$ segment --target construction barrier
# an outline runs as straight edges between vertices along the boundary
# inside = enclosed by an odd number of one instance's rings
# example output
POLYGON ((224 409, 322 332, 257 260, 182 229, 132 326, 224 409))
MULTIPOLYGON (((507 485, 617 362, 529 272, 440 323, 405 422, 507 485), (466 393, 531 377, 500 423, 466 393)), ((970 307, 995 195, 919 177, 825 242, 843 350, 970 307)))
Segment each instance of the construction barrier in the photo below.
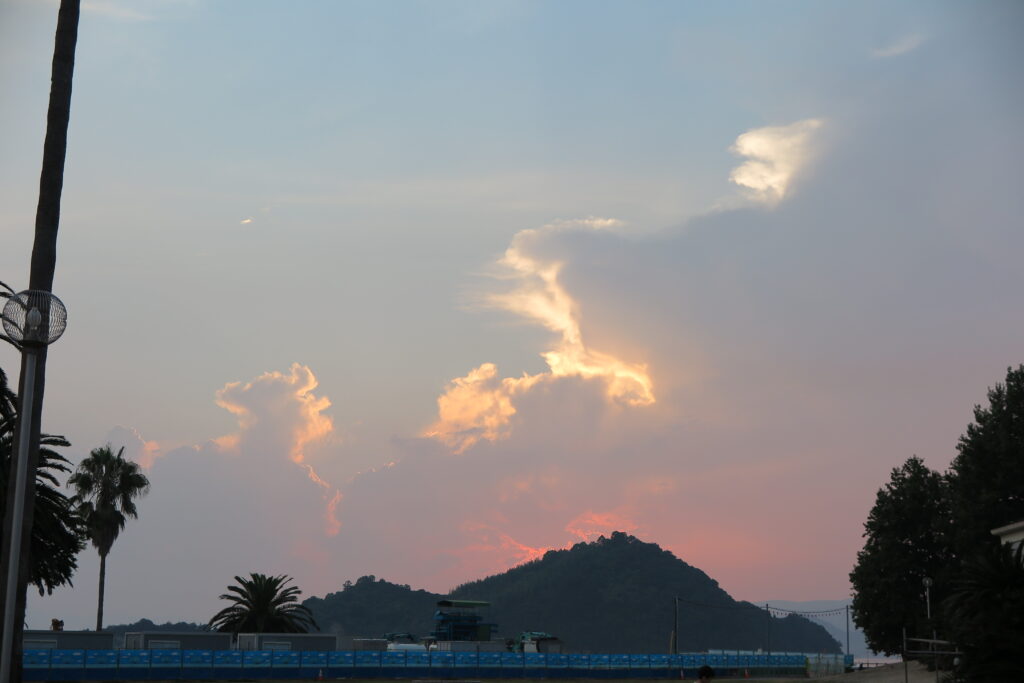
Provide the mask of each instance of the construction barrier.
POLYGON ((415 678, 448 679, 484 678, 695 679, 699 667, 711 665, 719 677, 807 676, 826 670, 842 670, 848 658, 841 655, 694 653, 674 655, 519 653, 509 652, 315 651, 251 650, 84 650, 30 649, 23 651, 24 681, 168 680, 240 680, 364 678, 415 678))

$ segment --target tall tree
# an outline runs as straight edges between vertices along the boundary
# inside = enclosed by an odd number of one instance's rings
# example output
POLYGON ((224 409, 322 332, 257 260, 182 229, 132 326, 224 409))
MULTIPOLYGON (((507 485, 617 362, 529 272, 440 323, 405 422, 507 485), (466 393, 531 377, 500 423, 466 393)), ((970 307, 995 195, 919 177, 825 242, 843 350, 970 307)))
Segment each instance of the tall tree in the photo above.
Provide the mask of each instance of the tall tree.
POLYGON ((963 667, 968 680, 989 683, 999 683, 1020 679, 1020 650, 1024 640, 1024 544, 1018 544, 1015 549, 1009 545, 985 546, 980 552, 964 561, 961 571, 952 584, 952 591, 945 605, 949 615, 949 623, 955 642, 964 650, 963 667))
POLYGON ((855 593, 852 603, 853 619, 864 632, 870 647, 876 651, 894 655, 902 650, 902 628, 906 627, 910 635, 928 634, 941 623, 938 596, 932 594, 933 623, 927 623, 923 581, 927 577, 933 579, 935 587, 947 585, 943 580, 949 568, 949 517, 944 479, 915 456, 907 460, 901 467, 893 469, 890 482, 878 491, 875 503, 865 524, 865 544, 849 577, 855 593))
POLYGON ((116 455, 109 445, 93 450, 80 464, 67 484, 74 489, 79 512, 85 523, 88 536, 100 557, 97 621, 96 630, 102 630, 106 560, 114 542, 124 528, 128 518, 138 518, 135 500, 148 492, 150 483, 138 464, 123 457, 123 446, 116 455))
MULTIPOLYGON (((57 472, 70 472, 67 459, 52 449, 71 445, 62 437, 42 434, 35 485, 35 512, 31 535, 31 559, 29 582, 36 586, 41 594, 52 592, 58 586, 70 583, 77 566, 77 554, 84 546, 84 526, 71 501, 58 490, 57 472)), ((14 428, 17 417, 15 394, 10 390, 5 373, 0 368, 0 509, 5 505, 8 479, 13 452, 14 428)))
POLYGON ((986 545, 994 546, 999 542, 990 534, 993 528, 1024 519, 1024 364, 1015 369, 1008 367, 1005 384, 997 384, 988 391, 988 407, 974 406, 974 421, 960 438, 957 446, 958 454, 949 468, 949 487, 953 517, 956 521, 954 529, 954 550, 960 558, 970 558, 986 545))
POLYGON ((219 631, 237 634, 241 632, 262 633, 266 632, 289 633, 305 633, 312 628, 319 629, 310 610, 297 601, 302 592, 297 586, 287 586, 293 580, 286 575, 270 576, 252 572, 247 580, 235 575, 236 585, 227 586, 228 592, 218 597, 233 603, 217 613, 209 622, 209 626, 219 631))
MULTIPOLYGON (((80 13, 80 0, 61 0, 58 13, 51 72, 51 79, 35 227, 29 286, 33 290, 52 291, 64 174, 74 66, 80 13)), ((14 595, 5 588, 2 593, 4 621, 12 615, 11 627, 2 634, 3 658, 0 675, 4 680, 21 681, 21 638, 25 609, 25 590, 30 572, 31 532, 33 526, 36 472, 39 459, 40 429, 45 383, 46 347, 37 350, 23 349, 19 393, 24 397, 26 383, 32 380, 34 387, 31 414, 34 418, 27 424, 18 424, 17 430, 27 429, 29 449, 23 509, 20 513, 22 527, 20 550, 13 549, 10 542, 15 535, 12 526, 19 515, 14 512, 16 477, 11 477, 4 520, 2 575, 6 577, 13 568, 18 578, 14 595), (13 558, 17 556, 19 560, 14 567, 13 558), (34 363, 29 360, 34 353, 34 363)))

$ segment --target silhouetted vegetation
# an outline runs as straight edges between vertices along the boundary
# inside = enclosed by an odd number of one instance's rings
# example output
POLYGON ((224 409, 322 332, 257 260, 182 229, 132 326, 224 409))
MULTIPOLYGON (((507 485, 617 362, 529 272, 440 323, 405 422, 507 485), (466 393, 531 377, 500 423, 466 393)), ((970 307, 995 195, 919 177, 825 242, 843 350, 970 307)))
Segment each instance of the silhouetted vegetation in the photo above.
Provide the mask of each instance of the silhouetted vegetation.
POLYGON ((84 521, 86 533, 100 557, 98 600, 96 631, 102 630, 103 611, 105 590, 106 560, 115 541, 125 526, 128 518, 138 518, 135 500, 148 492, 150 483, 138 464, 123 457, 123 446, 115 455, 109 444, 104 447, 93 449, 88 457, 82 460, 67 484, 76 492, 73 500, 81 517, 84 521))
MULTIPOLYGON (((70 584, 77 565, 77 554, 84 546, 84 523, 69 499, 59 489, 57 474, 69 472, 69 461, 53 449, 71 446, 64 437, 42 434, 40 440, 39 458, 36 473, 34 516, 30 543, 31 561, 29 582, 37 587, 40 594, 49 593, 61 585, 70 584)), ((5 373, 0 369, 0 510, 6 509, 9 470, 14 450, 14 433, 17 420, 17 397, 9 387, 5 373)))
POLYGON ((974 420, 957 442, 957 454, 945 476, 930 470, 916 456, 892 472, 890 483, 880 490, 865 526, 866 543, 850 576, 855 591, 853 614, 871 647, 890 654, 902 649, 902 628, 906 627, 910 637, 929 637, 934 628, 941 637, 952 637, 967 651, 962 663, 971 681, 1001 680, 999 672, 1014 664, 1003 637, 1019 644, 1023 640, 1024 578, 1020 555, 1002 549, 990 530, 1024 519, 1024 365, 1008 369, 1005 383, 989 389, 987 406, 974 406, 974 420), (930 591, 932 620, 927 621, 923 578, 933 579, 930 591))
MULTIPOLYGON (((572 549, 548 552, 544 557, 495 576, 458 586, 448 597, 490 601, 485 617, 498 624, 498 632, 508 637, 530 630, 554 633, 574 652, 667 652, 673 627, 673 598, 681 597, 679 651, 718 648, 839 653, 839 644, 820 626, 798 617, 769 618, 764 610, 750 604, 734 601, 712 578, 652 543, 646 543, 618 531, 591 543, 578 543, 572 549)), ((349 635, 377 637, 387 632, 428 633, 436 601, 445 596, 377 580, 367 576, 324 599, 312 598, 304 602, 327 629, 349 635)))
POLYGON ((209 622, 209 627, 222 632, 241 633, 304 633, 312 629, 320 630, 309 608, 297 603, 302 591, 298 587, 287 585, 293 580, 286 575, 270 576, 252 572, 249 578, 235 577, 236 585, 227 586, 228 593, 222 594, 219 599, 230 601, 230 605, 217 613, 209 622))

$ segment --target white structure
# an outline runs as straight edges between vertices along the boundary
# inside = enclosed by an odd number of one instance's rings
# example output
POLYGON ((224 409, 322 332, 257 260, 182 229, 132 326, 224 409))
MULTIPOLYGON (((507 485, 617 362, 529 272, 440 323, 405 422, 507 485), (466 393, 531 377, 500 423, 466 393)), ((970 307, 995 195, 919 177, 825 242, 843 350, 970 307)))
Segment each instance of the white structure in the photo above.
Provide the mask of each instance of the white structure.
POLYGON ((999 537, 1002 543, 1010 545, 1014 549, 1024 541, 1024 519, 992 530, 991 533, 999 537))

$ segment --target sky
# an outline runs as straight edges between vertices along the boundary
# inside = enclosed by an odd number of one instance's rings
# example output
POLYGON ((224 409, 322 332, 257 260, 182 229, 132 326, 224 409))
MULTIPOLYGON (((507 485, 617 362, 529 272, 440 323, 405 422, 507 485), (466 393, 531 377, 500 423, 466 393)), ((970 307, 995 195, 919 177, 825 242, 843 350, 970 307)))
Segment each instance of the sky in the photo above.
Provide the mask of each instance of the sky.
MULTIPOLYGON (((466 2, 87 0, 81 18, 54 291, 69 308, 68 332, 49 349, 43 430, 68 436, 73 463, 108 442, 142 463, 153 486, 108 557, 105 622, 209 620, 232 576, 253 572, 289 574, 307 595, 324 595, 365 574, 438 592, 618 529, 659 544, 708 573, 737 599, 842 600, 876 489, 911 454, 942 470, 986 391, 1024 358, 1021 132, 1024 7, 1015 2, 466 2)), ((57 9, 49 0, 5 0, 0 8, 0 280, 26 287, 57 9)), ((29 601, 30 628, 61 617, 71 629, 94 623, 98 559, 84 550, 73 586, 29 601)), ((16 378, 17 355, 4 347, 0 367, 16 378)))

